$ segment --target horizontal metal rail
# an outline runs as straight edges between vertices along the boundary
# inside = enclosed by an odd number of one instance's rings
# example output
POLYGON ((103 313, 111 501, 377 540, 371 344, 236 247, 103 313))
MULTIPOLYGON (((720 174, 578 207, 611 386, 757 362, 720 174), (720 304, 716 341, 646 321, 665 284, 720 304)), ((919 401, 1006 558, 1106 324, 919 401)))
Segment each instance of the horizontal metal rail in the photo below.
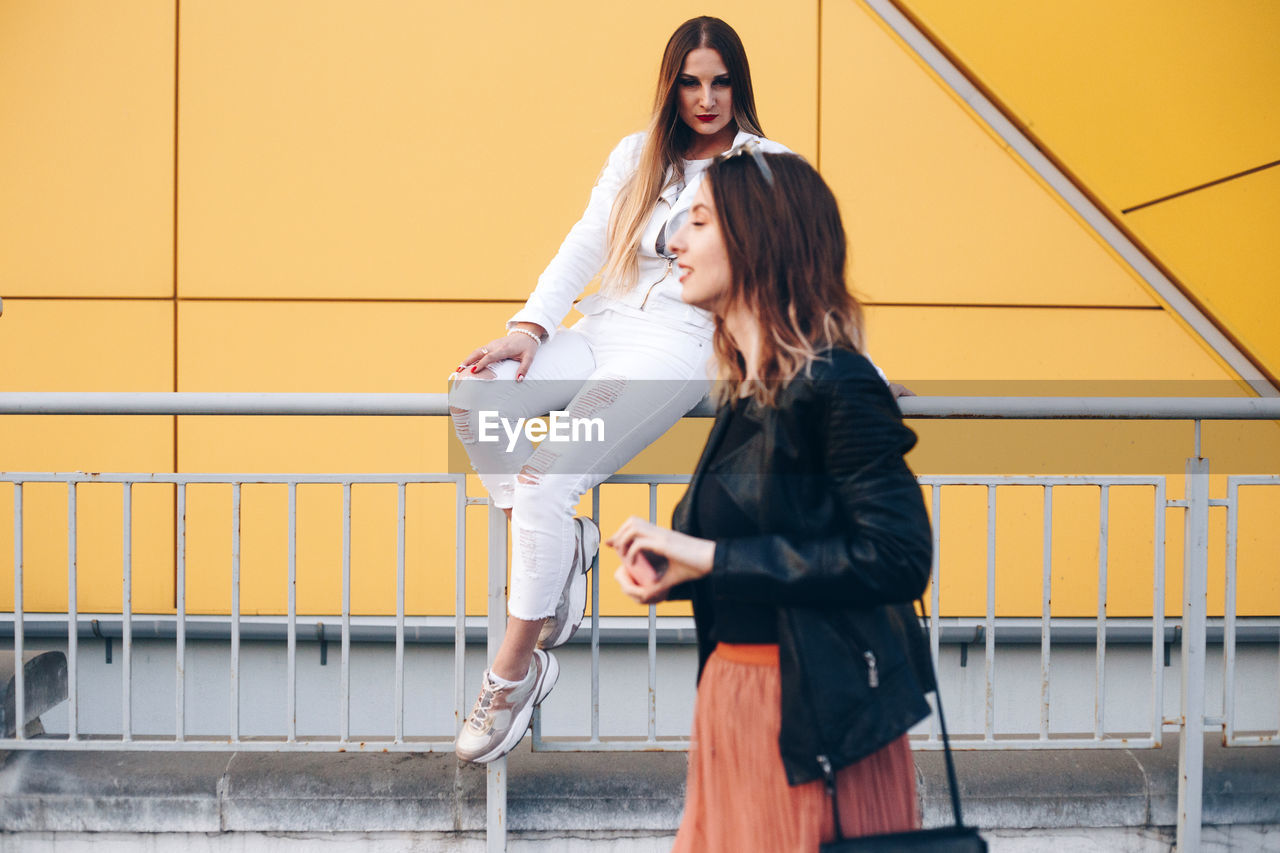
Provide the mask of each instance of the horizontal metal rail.
MULTIPOLYGON (((446 393, 229 393, 205 392, 0 392, 0 415, 59 415, 390 416, 441 416, 449 414, 446 393)), ((1280 398, 1232 397, 1042 397, 916 396, 897 400, 905 418, 1210 420, 1280 420, 1280 398)), ((688 414, 692 417, 711 417, 715 407, 706 399, 688 414)))
MULTIPOLYGON (((404 617, 405 644, 451 645, 456 642, 456 619, 451 615, 404 617)), ((598 634, 601 645, 644 645, 650 642, 649 617, 600 616, 598 634)), ((1051 617, 1048 632, 1054 645, 1094 645, 1098 641, 1095 617, 1051 617)), ((1039 644, 1042 638, 1042 622, 1036 617, 996 617, 995 624, 996 646, 1039 644)), ((985 617, 944 617, 939 620, 939 640, 942 645, 985 644, 985 617)), ((1280 617, 1235 617, 1234 644, 1275 644, 1280 636, 1280 617)), ((241 640, 274 641, 288 639, 288 617, 284 615, 241 615, 240 632, 241 640)), ((396 641, 396 616, 351 616, 352 643, 388 643, 396 641)), ((1108 645, 1149 644, 1152 632, 1150 618, 1108 618, 1104 635, 1108 645)), ((123 616, 119 613, 91 613, 79 611, 74 632, 79 639, 123 637, 123 616)), ((658 646, 685 646, 697 643, 692 617, 657 616, 652 633, 658 646)), ((232 636, 230 615, 186 615, 186 640, 226 641, 232 636)), ((70 627, 65 613, 24 612, 23 631, 26 638, 67 638, 70 627)), ((175 615, 135 614, 131 621, 134 640, 173 640, 177 635, 175 615)), ((317 629, 336 627, 340 614, 296 616, 297 643, 318 643, 317 629)), ((1228 642, 1228 629, 1224 617, 1209 617, 1205 641, 1212 646, 1228 642)), ((464 623, 465 639, 470 642, 485 642, 487 616, 467 616, 464 623)), ((1178 619, 1166 619, 1161 641, 1169 647, 1179 643, 1183 632, 1178 619)), ((0 639, 14 636, 14 615, 0 611, 0 639)), ((568 646, 587 646, 592 640, 586 629, 567 641, 568 646)))

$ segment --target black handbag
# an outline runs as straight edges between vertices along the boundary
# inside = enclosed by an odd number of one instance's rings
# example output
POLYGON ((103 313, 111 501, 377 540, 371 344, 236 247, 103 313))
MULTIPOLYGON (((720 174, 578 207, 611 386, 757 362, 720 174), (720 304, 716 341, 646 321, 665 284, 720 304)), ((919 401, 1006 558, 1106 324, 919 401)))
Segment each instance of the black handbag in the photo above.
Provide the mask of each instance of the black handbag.
POLYGON ((977 828, 963 825, 958 785, 942 707, 939 687, 935 676, 935 699, 944 748, 945 762, 954 817, 953 826, 850 838, 845 838, 842 833, 834 773, 828 760, 821 758, 827 792, 831 798, 836 840, 819 845, 820 853, 910 853, 915 850, 924 853, 985 853, 988 849, 987 843, 979 834, 977 828))

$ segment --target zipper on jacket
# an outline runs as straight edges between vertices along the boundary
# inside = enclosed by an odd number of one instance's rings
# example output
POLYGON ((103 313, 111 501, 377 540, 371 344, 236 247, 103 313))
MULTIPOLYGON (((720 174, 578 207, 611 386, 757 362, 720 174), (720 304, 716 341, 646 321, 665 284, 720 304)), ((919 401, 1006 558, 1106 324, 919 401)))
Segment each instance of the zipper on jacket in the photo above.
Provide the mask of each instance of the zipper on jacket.
POLYGON ((879 678, 876 658, 873 652, 869 650, 863 652, 863 656, 868 668, 868 681, 870 689, 879 687, 879 678))
POLYGON ((817 755, 816 759, 822 771, 825 786, 827 791, 830 795, 834 795, 836 782, 832 766, 828 756, 824 755, 817 755))
POLYGON ((661 278, 651 284, 648 288, 639 308, 643 310, 654 287, 667 278, 671 271, 673 263, 672 259, 667 259, 667 263, 665 271, 661 278))

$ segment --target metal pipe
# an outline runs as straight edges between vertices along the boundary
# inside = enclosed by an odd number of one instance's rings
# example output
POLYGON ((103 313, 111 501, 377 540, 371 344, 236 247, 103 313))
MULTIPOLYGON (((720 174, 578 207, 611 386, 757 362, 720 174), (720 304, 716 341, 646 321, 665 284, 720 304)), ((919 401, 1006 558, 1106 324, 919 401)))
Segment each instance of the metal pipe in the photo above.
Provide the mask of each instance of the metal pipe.
POLYGON ((232 543, 231 566, 231 631, 230 654, 230 739, 233 744, 240 740, 239 727, 240 713, 239 700, 240 678, 240 585, 241 549, 241 483, 232 483, 232 543))
POLYGON ((1051 636, 1050 632, 1052 573, 1052 535, 1053 499, 1052 486, 1045 486, 1043 490, 1042 596, 1041 633, 1041 700, 1040 739, 1047 742, 1049 738, 1050 710, 1050 654, 1051 636))
POLYGON ((351 482, 343 483, 342 502, 343 517, 342 522, 342 591, 341 614, 340 714, 340 741, 346 742, 350 741, 350 659, 351 623, 351 482))
POLYGON ((297 675, 296 668, 297 644, 297 485, 292 483, 288 485, 287 582, 287 622, 286 626, 287 648, 287 692, 286 696, 287 740, 291 744, 297 742, 297 675))
POLYGON ((395 742, 402 743, 404 739, 404 658, 405 643, 404 638, 405 616, 405 567, 406 483, 398 483, 397 488, 397 541, 396 574, 396 602, 394 700, 395 706, 394 729, 395 742))
MULTIPOLYGON (((0 392, 0 415, 155 415, 440 416, 448 414, 447 394, 352 393, 87 392, 0 392)), ((898 404, 906 418, 1214 420, 1280 420, 1280 397, 1029 397, 989 396, 917 396, 900 398, 898 404)), ((714 406, 705 399, 686 416, 714 417, 714 406)))
POLYGON ((1095 644, 1095 707, 1094 736, 1100 740, 1104 737, 1106 696, 1105 683, 1106 631, 1107 614, 1106 610, 1108 586, 1109 497, 1109 486, 1103 484, 1100 488, 1099 499, 1099 517, 1097 611, 1097 632, 1095 644))
POLYGON ((123 485, 122 498, 123 532, 122 601, 122 739, 127 742, 132 740, 132 703, 131 680, 132 648, 132 484, 126 481, 123 485))
MULTIPOLYGON (((24 554, 23 531, 23 483, 14 483, 14 635, 15 738, 19 741, 25 740, 25 698, 23 590, 24 554)), ((0 731, 1 738, 6 732, 0 731)))
POLYGON ((185 685, 186 651, 186 509, 187 488, 184 483, 177 486, 176 504, 177 522, 176 530, 175 553, 176 582, 175 599, 175 739, 180 742, 185 739, 185 685))
MULTIPOLYGON (((506 514, 490 501, 488 516, 488 606, 487 658, 490 667, 505 636, 506 618, 506 586, 508 563, 507 557, 508 539, 506 514)), ((486 764, 486 850, 490 853, 501 853, 506 850, 507 814, 507 758, 504 756, 486 764)))
POLYGON ((1152 648, 1152 735, 1157 746, 1163 743, 1164 666, 1163 661, 1163 649, 1166 642, 1165 611, 1166 580, 1165 561, 1166 510, 1166 486, 1162 477, 1155 487, 1153 502, 1154 507, 1153 530, 1153 607, 1151 640, 1152 648))
POLYGON ((1205 629, 1206 624, 1208 548, 1209 466, 1206 459, 1189 458, 1186 465, 1186 500, 1185 527, 1181 715, 1179 746, 1178 810, 1176 840, 1178 850, 1199 850, 1201 838, 1204 742, 1205 629))
POLYGON ((995 714, 995 670, 994 666, 995 646, 995 615, 996 533, 997 494, 995 485, 987 485, 987 593, 985 615, 985 708, 984 725, 985 739, 989 741, 994 738, 995 714))
POLYGON ((78 574, 77 555, 78 549, 77 502, 77 486, 73 483, 67 483, 68 530, 68 599, 67 622, 67 647, 68 725, 68 739, 74 741, 79 739, 77 672, 78 656, 78 634, 76 630, 78 605, 78 574))
POLYGON ((465 661, 466 641, 466 509, 470 502, 466 495, 465 477, 459 474, 454 484, 455 492, 455 610, 453 618, 454 673, 455 734, 460 731, 465 719, 466 708, 465 661))
MULTIPOLYGON (((939 618, 940 596, 940 541, 942 521, 941 486, 933 484, 930 488, 931 495, 932 547, 931 578, 930 582, 931 598, 929 613, 929 628, 931 657, 935 672, 935 681, 941 681, 938 672, 940 633, 939 618)), ((940 730, 936 712, 930 716, 930 741, 937 741, 940 730)), ((937 684, 937 689, 941 690, 941 685, 937 684)))
MULTIPOLYGON (((656 605, 650 604, 648 608, 648 697, 647 741, 653 743, 656 738, 656 671, 657 667, 656 652, 656 605)), ((657 485, 652 483, 649 487, 649 523, 657 523, 657 485)))
MULTIPOLYGON (((1107 645, 1151 644, 1153 637, 1159 643, 1175 643, 1181 620, 1162 620, 1156 629, 1150 617, 1108 618, 1107 645)), ((601 645, 646 645, 648 641, 648 616, 600 618, 601 645)), ((406 617, 405 643, 430 644, 452 644, 455 640, 453 616, 406 617)), ((1041 616, 1028 617, 997 617, 994 631, 997 646, 1041 644, 1041 616)), ((1051 617, 1050 632, 1052 645, 1094 645, 1096 641, 1096 617, 1051 617)), ((980 639, 986 636, 985 616, 945 617, 939 619, 939 645, 955 645, 974 642, 976 627, 980 639)), ((241 614, 241 640, 286 641, 288 632, 287 615, 255 616, 241 614)), ((394 616, 352 616, 352 643, 394 643, 394 616)), ((1280 617, 1237 617, 1236 644, 1276 644, 1280 617)), ((80 638, 119 638, 123 632, 120 614, 79 613, 75 631, 80 638), (91 623, 98 622, 96 635, 91 623)), ((657 628, 659 645, 686 646, 696 643, 691 617, 659 616, 657 628)), ((230 616, 186 616, 187 638, 226 641, 230 638, 230 616)), ((66 638, 68 632, 66 615, 37 613, 24 616, 24 637, 66 638)), ((132 620, 134 639, 173 639, 178 631, 173 615, 161 615, 132 620)), ((314 628, 331 617, 315 615, 299 617, 300 642, 315 642, 314 628)), ((466 634, 468 641, 485 640, 485 616, 467 617, 466 634)), ((1220 616, 1210 620, 1205 634, 1208 645, 1221 644, 1225 631, 1220 616)), ((14 627, 12 613, 0 613, 0 638, 13 637, 14 627)), ((587 646, 591 639, 582 630, 568 645, 587 646)))
MULTIPOLYGON (((599 743, 600 722, 599 718, 600 708, 599 695, 600 677, 599 670, 600 624, 599 604, 600 584, 599 571, 592 571, 591 576, 592 608, 590 641, 591 645, 590 672, 590 691, 591 703, 590 726, 590 739, 592 743, 599 743)), ((598 526, 600 517, 600 489, 597 485, 592 491, 592 519, 598 526)))

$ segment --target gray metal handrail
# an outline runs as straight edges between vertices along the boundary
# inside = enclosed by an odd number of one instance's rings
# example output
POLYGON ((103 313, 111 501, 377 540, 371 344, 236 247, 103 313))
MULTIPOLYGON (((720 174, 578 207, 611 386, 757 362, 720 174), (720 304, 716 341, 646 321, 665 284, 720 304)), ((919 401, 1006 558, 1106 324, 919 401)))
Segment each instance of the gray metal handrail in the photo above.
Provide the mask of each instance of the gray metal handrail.
MULTIPOLYGON (((172 415, 440 416, 449 414, 446 393, 300 393, 146 392, 4 392, 0 394, 0 415, 172 415)), ((1280 398, 1236 397, 1030 397, 986 396, 916 396, 899 398, 898 403, 906 418, 1214 420, 1280 420, 1280 398)), ((704 400, 688 414, 693 417, 711 417, 715 411, 709 400, 704 400)))

